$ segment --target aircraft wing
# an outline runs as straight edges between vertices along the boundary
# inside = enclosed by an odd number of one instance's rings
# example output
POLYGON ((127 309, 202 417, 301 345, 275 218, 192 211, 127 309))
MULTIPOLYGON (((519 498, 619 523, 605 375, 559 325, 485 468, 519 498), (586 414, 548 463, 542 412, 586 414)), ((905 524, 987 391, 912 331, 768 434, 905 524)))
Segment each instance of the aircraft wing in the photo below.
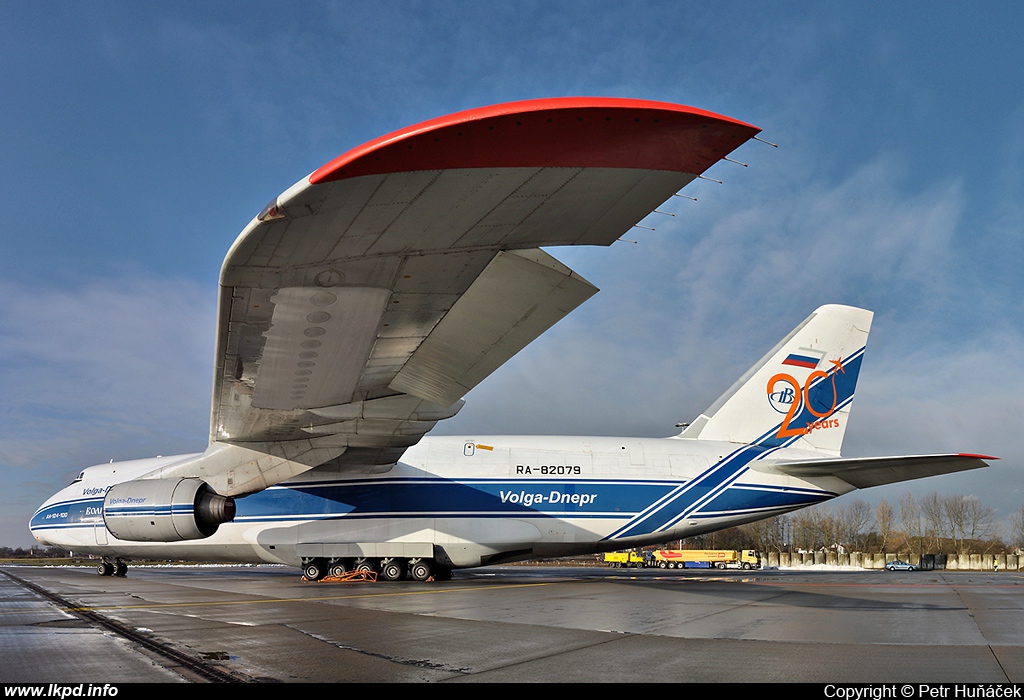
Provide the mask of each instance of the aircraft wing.
POLYGON ((540 249, 544 245, 610 245, 661 203, 759 131, 756 127, 702 110, 665 103, 607 98, 562 98, 511 103, 457 113, 394 132, 352 150, 305 177, 274 200, 239 234, 222 266, 210 440, 287 456, 290 443, 331 448, 316 457, 382 464, 392 463, 436 423, 458 411, 463 395, 598 289, 540 249))
POLYGON ((958 453, 946 454, 865 458, 800 460, 796 461, 770 461, 771 468, 792 476, 803 478, 811 477, 834 476, 857 488, 865 488, 914 479, 980 468, 988 466, 985 460, 999 459, 991 456, 958 453))

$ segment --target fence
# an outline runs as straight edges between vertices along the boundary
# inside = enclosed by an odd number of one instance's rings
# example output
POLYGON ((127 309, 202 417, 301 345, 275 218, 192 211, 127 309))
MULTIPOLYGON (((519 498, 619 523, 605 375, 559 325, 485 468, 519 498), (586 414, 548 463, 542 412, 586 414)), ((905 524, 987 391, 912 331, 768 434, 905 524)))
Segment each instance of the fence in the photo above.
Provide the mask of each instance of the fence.
POLYGON ((924 570, 1001 571, 1019 571, 1024 556, 1000 554, 982 554, 960 555, 930 554, 921 555, 901 554, 873 554, 856 552, 847 554, 838 554, 831 552, 786 553, 769 552, 765 558, 767 566, 792 567, 817 565, 836 566, 845 566, 868 569, 884 569, 887 563, 896 560, 907 561, 924 570))

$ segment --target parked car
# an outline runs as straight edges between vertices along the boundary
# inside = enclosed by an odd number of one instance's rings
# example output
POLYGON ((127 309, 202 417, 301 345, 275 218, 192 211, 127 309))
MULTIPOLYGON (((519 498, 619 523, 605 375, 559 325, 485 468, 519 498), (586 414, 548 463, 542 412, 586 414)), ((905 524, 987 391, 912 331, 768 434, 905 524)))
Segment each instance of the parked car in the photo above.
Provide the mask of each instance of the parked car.
POLYGON ((890 571, 914 571, 919 570, 917 566, 901 560, 895 560, 886 564, 886 569, 890 571))

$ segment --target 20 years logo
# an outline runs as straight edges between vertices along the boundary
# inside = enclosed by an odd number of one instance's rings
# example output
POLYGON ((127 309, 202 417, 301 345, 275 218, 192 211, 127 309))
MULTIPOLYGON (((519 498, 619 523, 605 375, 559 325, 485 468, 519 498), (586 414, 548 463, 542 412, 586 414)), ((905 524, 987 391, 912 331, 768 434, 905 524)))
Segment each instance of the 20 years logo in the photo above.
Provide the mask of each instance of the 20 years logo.
POLYGON ((838 397, 836 385, 836 375, 840 372, 845 373, 841 357, 830 361, 834 366, 830 372, 819 370, 812 371, 802 384, 789 373, 778 373, 771 377, 767 384, 767 392, 770 405, 777 411, 785 414, 776 437, 781 438, 803 436, 816 429, 838 427, 838 419, 830 419, 836 408, 838 397), (815 380, 831 378, 832 394, 831 405, 825 407, 827 391, 814 386, 815 380), (816 419, 800 427, 793 426, 793 421, 799 416, 804 407, 816 419), (815 388, 815 394, 813 402, 809 393, 815 388))

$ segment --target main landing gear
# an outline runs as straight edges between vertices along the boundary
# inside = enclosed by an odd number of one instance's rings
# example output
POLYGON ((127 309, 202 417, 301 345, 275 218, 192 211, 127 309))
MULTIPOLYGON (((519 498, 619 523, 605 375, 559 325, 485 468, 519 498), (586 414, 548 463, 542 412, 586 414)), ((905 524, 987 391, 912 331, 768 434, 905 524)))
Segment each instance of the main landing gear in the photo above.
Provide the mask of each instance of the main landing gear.
POLYGON ((446 580, 451 578, 451 570, 438 564, 435 560, 426 558, 414 558, 387 557, 378 559, 365 558, 345 559, 334 559, 316 558, 302 561, 303 576, 310 581, 317 581, 327 577, 342 577, 352 572, 366 572, 375 574, 377 578, 387 581, 399 581, 408 578, 415 581, 426 581, 432 577, 436 580, 446 580))
POLYGON ((114 560, 104 556, 103 561, 97 567, 97 574, 101 576, 110 576, 125 577, 127 573, 128 567, 127 563, 119 559, 114 560))

